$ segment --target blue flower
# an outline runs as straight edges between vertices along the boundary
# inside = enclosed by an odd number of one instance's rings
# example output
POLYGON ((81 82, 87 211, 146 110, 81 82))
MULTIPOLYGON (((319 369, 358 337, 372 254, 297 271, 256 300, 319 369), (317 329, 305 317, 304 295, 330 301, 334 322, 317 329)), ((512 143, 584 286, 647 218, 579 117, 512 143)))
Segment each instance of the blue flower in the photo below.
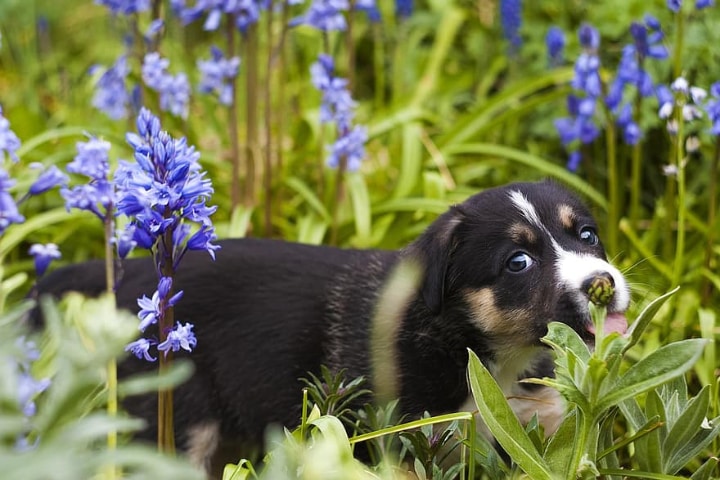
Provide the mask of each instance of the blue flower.
POLYGON ((316 62, 311 66, 311 81, 316 88, 321 91, 323 95, 320 110, 320 121, 324 123, 335 122, 340 128, 345 130, 349 128, 354 116, 354 111, 356 104, 353 100, 350 93, 347 89, 348 80, 334 76, 334 61, 329 55, 321 54, 316 62))
POLYGON ((714 0, 696 0, 695 6, 698 10, 714 6, 714 0))
POLYGON ((95 0, 95 4, 105 6, 114 14, 119 14, 128 15, 149 10, 150 6, 150 0, 95 0))
POLYGON ((121 230, 118 232, 116 238, 112 240, 116 244, 117 248, 118 255, 120 259, 125 259, 130 252, 137 246, 137 242, 133 238, 135 229, 132 225, 130 228, 121 230))
POLYGON ((151 299, 144 295, 136 301, 140 309, 138 316, 141 321, 138 328, 143 332, 151 325, 156 324, 168 307, 173 307, 183 297, 183 291, 180 291, 168 298, 172 288, 172 277, 161 277, 158 284, 158 288, 153 294, 151 299))
POLYGON ((14 223, 18 224, 24 222, 25 218, 19 213, 17 204, 8 190, 15 185, 15 182, 4 169, 0 168, 0 235, 2 235, 9 226, 14 223))
POLYGON ((157 346, 158 350, 165 352, 165 356, 170 351, 176 352, 183 349, 189 352, 197 345, 197 340, 194 333, 192 331, 194 325, 189 323, 182 325, 177 321, 176 327, 169 332, 165 341, 161 343, 157 346))
POLYGON ((548 56, 550 65, 555 66, 560 65, 563 60, 563 52, 565 45, 565 36, 563 30, 556 26, 552 26, 548 31, 545 38, 546 45, 548 52, 548 56))
POLYGON ((34 257, 35 270, 38 277, 42 276, 46 271, 52 261, 52 260, 61 258, 61 253, 57 245, 53 243, 49 243, 47 244, 33 244, 29 250, 29 254, 34 257))
POLYGON ((705 106, 705 110, 712 124, 710 132, 714 135, 720 135, 720 82, 714 82, 710 88, 710 99, 705 106))
POLYGON ((303 15, 291 21, 291 25, 307 24, 322 31, 343 31, 348 27, 343 13, 348 11, 350 7, 350 0, 313 0, 307 12, 303 15))
POLYGON ((21 353, 21 358, 13 358, 17 375, 17 401, 25 417, 30 417, 34 416, 36 412, 35 397, 47 389, 51 383, 49 379, 36 379, 31 372, 32 366, 31 364, 39 358, 39 352, 34 342, 21 337, 15 342, 21 353))
POLYGON ((211 50, 212 59, 208 60, 198 60, 197 66, 201 73, 199 89, 202 93, 215 93, 218 97, 221 104, 228 105, 232 104, 233 81, 237 75, 239 70, 240 61, 239 57, 233 57, 229 59, 224 58, 222 52, 218 48, 213 46, 211 50))
POLYGON ((510 53, 516 53, 522 44, 522 39, 519 32, 522 24, 522 0, 500 0, 500 15, 503 32, 505 39, 510 43, 510 53))
POLYGON ((638 125, 634 121, 632 115, 632 108, 630 104, 626 103, 620 108, 620 112, 617 116, 616 123, 621 129, 625 143, 629 145, 636 145, 639 141, 641 137, 641 131, 638 125))
POLYGON ((580 27, 578 31, 578 36, 580 44, 584 49, 589 50, 598 50, 600 43, 600 35, 598 31, 591 25, 587 23, 583 23, 580 27))
POLYGON ((41 173, 33 184, 29 187, 29 195, 37 195, 45 192, 55 187, 66 184, 68 180, 68 176, 61 172, 57 166, 51 165, 49 168, 41 173))
POLYGON ((407 19, 412 15, 414 6, 414 0, 395 0, 395 15, 402 19, 407 19))
POLYGON ((147 361, 151 362, 156 360, 156 358, 151 356, 149 351, 150 347, 154 345, 154 341, 145 338, 141 338, 129 344, 125 347, 125 351, 131 353, 140 359, 144 359, 147 361))
MULTIPOLYGON (((95 91, 92 101, 93 106, 115 120, 126 118, 130 101, 130 95, 126 86, 126 79, 129 73, 126 56, 122 55, 117 60, 113 66, 103 72, 95 86, 95 91)), ((90 74, 94 74, 101 67, 95 66, 90 69, 90 74)))
POLYGON ((667 0, 667 6, 672 12, 677 13, 678 13, 682 6, 682 0, 667 0))
POLYGON ((186 75, 182 73, 173 76, 166 71, 169 66, 169 60, 162 58, 156 51, 145 55, 142 67, 142 77, 145 84, 150 88, 158 92, 160 96, 160 108, 182 118, 187 118, 191 87, 186 75))
POLYGON ((268 2, 255 0, 198 0, 193 7, 186 7, 185 0, 171 0, 171 7, 174 12, 181 20, 186 25, 200 19, 205 13, 207 16, 203 26, 204 30, 212 31, 219 29, 223 14, 235 19, 236 27, 244 32, 253 24, 257 22, 259 18, 261 8, 267 8, 268 2))
POLYGON ((365 155, 364 145, 367 140, 367 131, 365 127, 360 126, 356 126, 346 134, 339 137, 333 145, 327 163, 330 168, 337 168, 340 164, 341 158, 345 158, 347 162, 347 171, 357 171, 360 167, 362 161, 365 155))
POLYGON ((109 166, 108 153, 111 146, 108 142, 91 137, 87 142, 80 142, 76 143, 77 154, 72 162, 67 165, 68 172, 79 174, 89 177, 89 183, 70 188, 66 187, 61 188, 61 194, 65 200, 67 209, 76 208, 92 212, 103 221, 110 215, 115 201, 115 190, 113 184, 108 180, 109 172, 109 166))
POLYGON ((15 163, 19 160, 15 152, 21 147, 21 142, 17 136, 10 128, 10 123, 3 115, 2 107, 0 105, 0 150, 3 154, 7 153, 15 163))

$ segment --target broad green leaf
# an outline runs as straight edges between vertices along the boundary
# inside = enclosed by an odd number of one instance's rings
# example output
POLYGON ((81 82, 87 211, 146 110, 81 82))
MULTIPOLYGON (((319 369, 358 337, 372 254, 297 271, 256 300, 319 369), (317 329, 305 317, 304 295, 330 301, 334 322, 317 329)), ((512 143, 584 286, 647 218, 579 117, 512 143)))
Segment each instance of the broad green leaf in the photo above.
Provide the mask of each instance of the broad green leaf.
POLYGON ((712 477, 720 460, 715 457, 711 457, 697 470, 693 474, 690 478, 692 480, 710 480, 715 477, 712 477))
POLYGON ((64 221, 69 221, 72 217, 63 206, 59 208, 36 214, 26 219, 25 223, 13 225, 13 228, 7 230, 0 238, 0 259, 3 259, 9 252, 15 248, 30 235, 50 225, 64 221))
POLYGON ((226 464, 223 471, 222 480, 246 480, 251 475, 253 471, 249 465, 249 462, 244 459, 237 464, 226 464))
POLYGON ((622 469, 599 469, 600 474, 603 476, 616 476, 624 478, 636 478, 648 480, 687 480, 686 477, 682 477, 647 471, 642 471, 622 469))
POLYGON ((424 153, 420 139, 421 131, 421 126, 417 123, 413 123, 402 126, 402 149, 400 170, 395 189, 393 193, 393 197, 398 198, 403 198, 412 194, 422 171, 424 153))
POLYGON ((707 340, 703 339, 688 339, 664 346, 652 353, 631 367, 605 395, 596 405, 596 413, 600 413, 622 401, 661 385, 667 381, 688 371, 700 357, 707 340))
POLYGON ((671 425, 662 447, 663 454, 663 458, 667 459, 676 454, 676 451, 681 448, 694 437, 696 433, 700 430, 701 426, 707 415, 710 398, 710 387, 706 385, 687 405, 677 419, 671 425))
POLYGON ((575 437, 578 431, 577 418, 577 409, 572 409, 566 416, 556 432, 549 438, 544 454, 544 458, 550 470, 562 478, 569 478, 570 461, 577 441, 575 437))
POLYGON ((627 336, 629 337, 629 341, 622 351, 625 352, 636 344, 637 344, 645 330, 659 310, 671 296, 678 292, 680 287, 676 287, 676 288, 665 294, 655 299, 646 306, 630 327, 627 336))
POLYGON ((556 322, 551 322, 548 327, 548 333, 543 340, 551 343, 559 347, 555 350, 562 352, 568 350, 574 352, 579 359, 585 364, 589 361, 591 354, 587 345, 573 329, 564 323, 556 322))
POLYGON ((684 444, 679 446, 676 451, 664 459, 665 471, 672 473, 676 473, 708 446, 717 437, 720 432, 720 416, 710 420, 704 419, 703 426, 697 429, 695 435, 684 444))
POLYGON ((353 458, 351 446, 349 442, 346 430, 340 420, 336 417, 324 415, 309 422, 309 423, 315 426, 322 434, 326 440, 331 440, 338 449, 342 459, 349 460, 353 458))
POLYGON ((490 431, 510 457, 534 480, 550 479, 554 478, 547 465, 537 451, 509 405, 502 391, 490 373, 483 365, 475 353, 469 350, 469 378, 471 389, 481 416, 490 431))
POLYGON ((356 242, 355 246, 359 248, 368 248, 371 244, 372 209, 366 183, 362 174, 358 172, 349 172, 346 176, 347 185, 353 209, 356 234, 355 238, 356 242))

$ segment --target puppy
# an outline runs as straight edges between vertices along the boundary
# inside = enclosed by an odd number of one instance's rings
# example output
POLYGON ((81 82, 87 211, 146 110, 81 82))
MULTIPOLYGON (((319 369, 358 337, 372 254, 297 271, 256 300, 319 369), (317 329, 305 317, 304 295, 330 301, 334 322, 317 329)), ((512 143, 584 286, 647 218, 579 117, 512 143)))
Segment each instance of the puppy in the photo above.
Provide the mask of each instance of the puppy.
MULTIPOLYGON (((325 365, 334 370, 346 369, 348 378, 364 376, 373 390, 399 398, 402 413, 417 417, 426 412, 438 414, 474 408, 466 376, 468 347, 474 351, 493 374, 525 422, 537 411, 548 432, 555 430, 564 412, 554 393, 541 387, 520 387, 518 379, 552 369, 540 340, 552 320, 566 323, 588 342, 594 340, 588 306, 590 285, 599 279, 614 285, 614 294, 607 301, 609 330, 623 331, 626 325, 623 313, 629 304, 629 289, 621 273, 608 263, 591 213, 574 195, 553 182, 514 184, 481 192, 441 215, 416 241, 400 251, 351 250, 258 239, 226 240, 213 263, 204 253, 188 253, 177 273, 176 288, 186 292, 176 307, 176 319, 194 324, 198 345, 189 357, 196 365, 195 375, 175 391, 175 418, 178 444, 199 464, 220 466, 219 452, 231 451, 230 461, 242 457, 239 445, 260 444, 267 425, 297 426, 301 411, 301 378, 325 365), (421 274, 415 283, 396 284, 395 275, 407 265, 419 265, 421 274), (538 397, 534 403, 516 397, 538 397), (386 301, 399 291, 394 302, 386 301)), ((103 264, 93 262, 60 268, 40 282, 35 293, 58 296, 71 290, 97 296, 104 288, 103 264)), ((117 292, 118 306, 137 311, 137 298, 156 290, 157 281, 151 259, 126 260, 117 292)), ((127 410, 146 419, 149 427, 141 436, 152 439, 156 430, 155 397, 127 400, 127 410)), ((130 357, 121 364, 121 375, 157 366, 130 357)))

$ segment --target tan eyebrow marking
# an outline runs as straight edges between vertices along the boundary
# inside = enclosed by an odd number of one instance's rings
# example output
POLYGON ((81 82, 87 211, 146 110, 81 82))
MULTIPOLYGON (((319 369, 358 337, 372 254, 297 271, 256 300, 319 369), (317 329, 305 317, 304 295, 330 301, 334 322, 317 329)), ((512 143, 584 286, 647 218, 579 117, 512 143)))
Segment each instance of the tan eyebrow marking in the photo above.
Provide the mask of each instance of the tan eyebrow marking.
POLYGON ((520 244, 535 243, 537 240, 536 232, 533 229, 526 225, 521 223, 515 223, 510 226, 508 232, 509 236, 515 243, 520 244))
POLYGON ((575 223, 576 216, 575 212, 572 207, 566 204, 562 204, 558 206, 558 214, 561 224, 567 229, 572 229, 575 223))

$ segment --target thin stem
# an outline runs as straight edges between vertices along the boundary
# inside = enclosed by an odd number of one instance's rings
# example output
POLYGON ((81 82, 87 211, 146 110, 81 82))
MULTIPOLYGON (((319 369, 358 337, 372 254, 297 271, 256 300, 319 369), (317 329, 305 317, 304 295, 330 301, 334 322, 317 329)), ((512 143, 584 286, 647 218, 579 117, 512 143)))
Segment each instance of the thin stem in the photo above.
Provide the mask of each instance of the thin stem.
MULTIPOLYGON (((114 253, 112 239, 114 235, 114 217, 110 212, 114 209, 110 206, 104 220, 105 250, 105 260, 106 290, 108 294, 112 296, 114 304, 115 290, 114 253)), ((110 418, 116 418, 118 413, 118 387, 117 360, 114 358, 109 360, 106 366, 107 386, 107 411, 110 418)), ((116 451, 118 443, 118 436, 116 428, 112 428, 107 435, 107 446, 109 451, 116 451)), ((122 473, 117 466, 112 463, 107 466, 107 471, 106 478, 113 479, 122 477, 122 473)))
MULTIPOLYGON (((642 156, 642 145, 639 141, 632 146, 631 155, 631 176, 630 209, 630 217, 631 225, 636 229, 640 218, 640 208, 642 188, 642 178, 641 174, 642 156)), ((642 119, 642 96, 637 92, 635 100, 635 123, 640 127, 642 119)), ((640 68, 643 68, 642 59, 640 59, 640 68)))
MULTIPOLYGON (((158 447, 159 451, 170 454, 175 454, 174 416, 173 411, 173 390, 169 388, 158 391, 158 447)), ((155 262, 161 262, 161 274, 174 280, 174 271, 172 257, 173 246, 172 231, 168 231, 161 237, 155 262)), ((174 284, 161 304, 160 309, 163 313, 160 317, 158 328, 159 343, 165 342, 174 322, 174 308, 166 303, 174 293, 174 284)), ((161 375, 167 371, 172 363, 173 356, 171 350, 158 353, 159 363, 159 371, 161 375)))
POLYGON ((618 210, 620 203, 620 193, 617 166, 616 135, 616 130, 613 122, 608 122, 606 133, 607 163, 608 218, 607 225, 607 229, 608 249, 612 256, 619 254, 618 235, 618 229, 619 217, 618 210))
MULTIPOLYGON (((708 232, 706 241, 705 262, 704 260, 705 268, 711 270, 712 260, 714 255, 713 250, 715 239, 717 215, 718 191, 718 179, 720 159, 720 137, 716 137, 715 150, 711 163, 710 172, 710 181, 708 193, 709 203, 707 222, 708 232)), ((709 307, 713 288, 712 283, 707 277, 703 277, 702 300, 702 304, 709 307)))
MULTIPOLYGON (((228 122, 230 146, 230 159, 232 168, 231 181, 231 211, 234 211, 241 204, 241 185, 240 181, 241 169, 241 162, 240 149, 238 135, 239 128, 238 113, 238 99, 237 76, 233 81, 231 101, 228 111, 228 122)), ((229 17, 227 21, 226 30, 227 54, 229 58, 235 57, 235 23, 233 17, 229 17)))
POLYGON ((347 51, 348 69, 347 75, 348 85, 348 90, 352 92, 355 81, 355 50, 353 34, 353 20, 355 16, 355 0, 350 0, 350 6, 348 11, 347 26, 345 33, 346 51, 347 51))
POLYGON ((331 245, 338 245, 339 229, 339 217, 340 211, 345 195, 345 185, 344 180, 347 169, 347 162, 348 160, 346 155, 341 155, 339 159, 339 163, 336 174, 335 181, 335 192, 332 215, 331 236, 331 245))
POLYGON ((684 126, 681 112, 682 108, 677 108, 678 127, 675 159, 677 170, 677 229, 675 251, 675 257, 673 269, 673 279, 671 288, 678 286, 682 277, 685 243, 686 202, 685 180, 684 141, 684 126))
POLYGON ((273 27, 273 9, 269 8, 266 13, 267 17, 266 21, 267 49, 267 53, 266 80, 264 88, 265 97, 264 102, 265 140, 263 179, 265 204, 264 213, 264 233, 267 238, 272 235, 272 216, 273 204, 272 185, 273 181, 272 162, 272 157, 273 153, 272 148, 272 91, 270 83, 270 77, 275 59, 272 49, 273 27))
POLYGON ((255 205, 255 188, 256 162, 259 158, 258 151, 258 103, 257 99, 258 87, 258 41, 257 24, 249 25, 245 38, 246 91, 245 103, 246 107, 246 174, 244 202, 246 207, 250 208, 255 205))

